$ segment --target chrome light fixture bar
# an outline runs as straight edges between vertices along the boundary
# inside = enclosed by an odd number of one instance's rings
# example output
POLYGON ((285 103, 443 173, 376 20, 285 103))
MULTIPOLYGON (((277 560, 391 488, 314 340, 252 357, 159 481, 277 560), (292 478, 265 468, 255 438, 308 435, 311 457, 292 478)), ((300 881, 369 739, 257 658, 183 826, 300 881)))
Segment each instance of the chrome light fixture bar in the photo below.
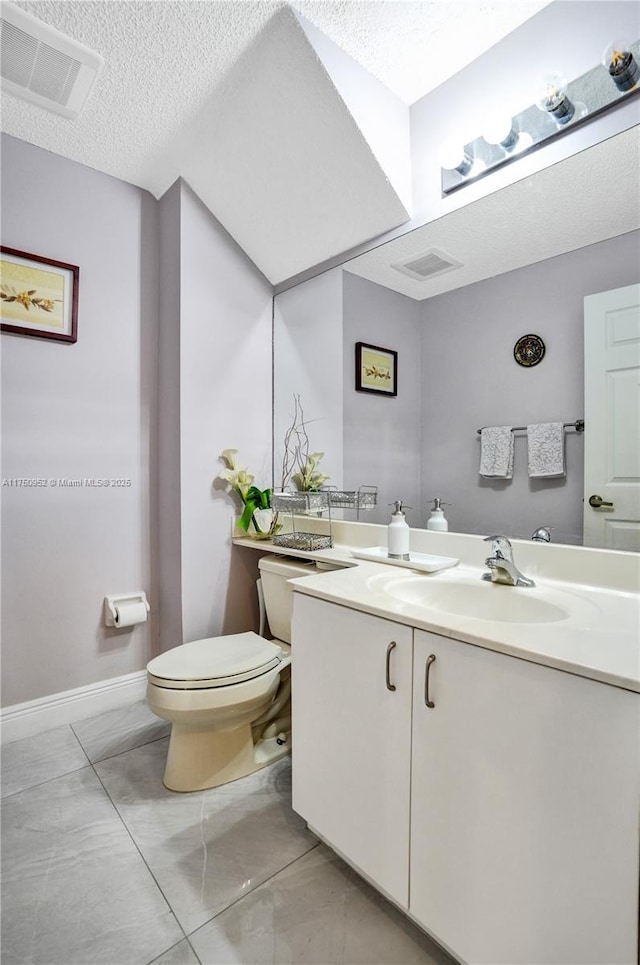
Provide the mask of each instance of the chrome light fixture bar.
POLYGON ((444 145, 440 156, 442 193, 446 195, 543 146, 552 140, 640 93, 640 39, 630 44, 621 42, 610 44, 606 51, 601 64, 569 83, 560 75, 551 75, 542 79, 540 96, 537 102, 513 117, 497 115, 487 122, 483 134, 465 145, 444 145))

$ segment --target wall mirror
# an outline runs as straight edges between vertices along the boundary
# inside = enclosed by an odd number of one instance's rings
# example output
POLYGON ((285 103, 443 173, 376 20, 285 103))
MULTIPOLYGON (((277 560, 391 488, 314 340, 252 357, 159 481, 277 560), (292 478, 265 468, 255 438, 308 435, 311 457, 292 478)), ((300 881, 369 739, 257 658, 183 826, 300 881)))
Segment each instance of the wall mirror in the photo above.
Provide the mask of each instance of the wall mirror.
MULTIPOLYGON (((618 330, 637 362, 615 392, 628 408, 611 414, 614 436, 606 452, 597 452, 594 414, 604 408, 585 384, 585 297, 638 284, 640 243, 639 138, 635 127, 374 249, 276 296, 274 318, 274 482, 278 486, 284 433, 291 420, 294 393, 302 398, 312 450, 324 451, 323 469, 339 489, 353 490, 365 484, 378 486, 378 505, 360 519, 387 523, 390 503, 399 497, 409 505, 409 525, 425 527, 434 497, 444 500, 450 531, 529 538, 538 526, 551 526, 552 541, 640 550, 637 524, 638 493, 637 482, 623 522, 595 536, 584 530, 585 470, 599 459, 603 500, 608 476, 640 480, 637 371, 640 364, 639 308, 620 308, 618 330), (514 467, 511 479, 490 479, 479 476, 480 427, 553 422, 573 423, 585 419, 585 433, 565 432, 566 475, 540 479, 529 475, 527 432, 514 432, 514 467), (355 346, 360 341, 397 352, 397 396, 356 391, 355 346), (516 363, 513 346, 524 335, 537 334, 547 348, 540 364, 528 367, 516 363), (611 445, 620 450, 619 466, 611 466, 611 445)), ((600 487, 598 474, 587 485, 600 487)), ((593 507, 598 519, 607 512, 593 507)))

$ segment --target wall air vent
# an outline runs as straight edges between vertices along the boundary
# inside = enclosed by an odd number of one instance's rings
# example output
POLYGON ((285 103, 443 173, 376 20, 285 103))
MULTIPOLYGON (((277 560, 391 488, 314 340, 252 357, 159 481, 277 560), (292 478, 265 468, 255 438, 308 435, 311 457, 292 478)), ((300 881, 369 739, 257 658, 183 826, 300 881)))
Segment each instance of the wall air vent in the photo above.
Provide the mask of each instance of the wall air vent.
POLYGON ((76 118, 84 105, 103 64, 101 55, 89 49, 6 0, 3 0, 0 10, 1 48, 0 72, 2 89, 13 95, 70 118, 76 118))
POLYGON ((418 257, 406 262, 393 264, 391 267, 419 281, 425 281, 455 269, 462 267, 462 263, 452 257, 440 249, 432 248, 418 257))

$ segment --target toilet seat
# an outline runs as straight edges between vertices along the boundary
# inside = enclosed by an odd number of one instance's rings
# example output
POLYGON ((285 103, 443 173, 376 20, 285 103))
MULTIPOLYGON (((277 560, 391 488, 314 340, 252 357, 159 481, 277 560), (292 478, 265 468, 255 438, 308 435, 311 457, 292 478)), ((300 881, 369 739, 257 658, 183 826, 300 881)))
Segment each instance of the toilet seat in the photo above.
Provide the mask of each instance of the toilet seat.
POLYGON ((283 646, 267 640, 252 631, 238 634, 202 639, 178 646, 152 659, 147 665, 148 681, 158 687, 179 690, 195 690, 229 686, 259 677, 278 666, 287 656, 283 646))

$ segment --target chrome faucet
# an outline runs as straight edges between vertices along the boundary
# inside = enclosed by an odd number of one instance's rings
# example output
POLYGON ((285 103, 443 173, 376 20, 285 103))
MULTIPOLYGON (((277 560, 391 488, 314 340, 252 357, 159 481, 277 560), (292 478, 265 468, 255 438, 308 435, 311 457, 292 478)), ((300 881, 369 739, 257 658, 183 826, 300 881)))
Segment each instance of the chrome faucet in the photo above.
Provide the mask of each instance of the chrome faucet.
POLYGON ((526 577, 519 571, 514 562, 512 545, 506 536, 496 535, 486 537, 485 541, 492 542, 492 554, 485 561, 491 572, 483 574, 482 579, 496 583, 500 583, 512 586, 535 587, 534 581, 526 577))
POLYGON ((541 526, 536 529, 533 533, 531 537, 532 541, 551 543, 551 536, 550 527, 546 526, 541 526))

